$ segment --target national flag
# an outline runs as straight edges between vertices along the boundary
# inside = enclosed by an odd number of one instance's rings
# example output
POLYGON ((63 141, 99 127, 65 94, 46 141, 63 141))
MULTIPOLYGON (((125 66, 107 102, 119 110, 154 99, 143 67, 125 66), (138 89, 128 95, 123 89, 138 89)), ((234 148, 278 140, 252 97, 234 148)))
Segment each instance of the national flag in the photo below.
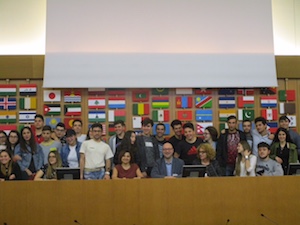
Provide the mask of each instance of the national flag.
POLYGON ((295 90, 279 90, 278 93, 280 102, 281 101, 295 101, 296 97, 296 93, 295 90))
POLYGON ((295 115, 287 115, 287 116, 289 119, 290 120, 289 127, 296 127, 297 126, 296 117, 295 115))
POLYGON ((36 109, 37 107, 37 98, 35 97, 22 97, 24 98, 20 98, 20 109, 36 109))
POLYGON ((82 119, 78 117, 76 118, 64 118, 64 123, 66 127, 66 129, 72 129, 72 125, 74 120, 80 120, 82 119))
POLYGON ((88 114, 88 121, 92 123, 94 123, 105 122, 106 120, 106 115, 105 111, 89 111, 88 114))
POLYGON ((196 88, 195 90, 195 94, 202 95, 211 95, 212 93, 212 89, 202 88, 196 88))
POLYGON ((221 131, 225 129, 228 129, 228 124, 226 123, 220 123, 219 126, 219 130, 221 131))
POLYGON ((17 130, 17 126, 15 125, 0 125, 0 130, 4 131, 8 136, 10 132, 12 130, 17 130))
POLYGON ((267 126, 270 132, 274 134, 275 134, 278 128, 278 123, 276 122, 267 122, 267 126))
POLYGON ((152 108, 157 109, 164 109, 169 108, 169 97, 153 97, 152 100, 152 108))
POLYGON ((60 115, 61 113, 61 105, 59 104, 44 104, 44 115, 60 115))
POLYGON ((277 109, 262 109, 261 112, 261 116, 265 118, 267 120, 277 120, 278 116, 278 112, 277 109))
POLYGON ((179 120, 186 121, 192 121, 193 119, 193 111, 191 110, 180 110, 178 111, 177 112, 177 117, 179 120))
POLYGON ((170 118, 170 114, 169 110, 153 110, 152 113, 152 118, 154 122, 168 122, 170 118))
POLYGON ((149 100, 149 93, 150 93, 148 89, 144 90, 146 89, 142 89, 138 90, 133 90, 132 93, 132 101, 135 102, 148 102, 149 100))
MULTIPOLYGON (((102 136, 105 136, 107 132, 106 125, 105 123, 101 123, 102 127, 102 136)), ((104 137, 102 137, 102 139, 105 143, 106 142, 106 138, 104 137)))
POLYGON ((195 113, 195 120, 200 122, 201 121, 212 121, 213 119, 213 110, 209 109, 203 109, 199 110, 196 110, 195 113))
POLYGON ((114 124, 112 123, 110 123, 108 127, 109 127, 108 132, 110 137, 111 136, 115 134, 114 124))
POLYGON ((133 126, 131 126, 135 129, 138 128, 142 128, 141 121, 142 123, 142 117, 138 116, 133 116, 132 118, 132 122, 133 126))
POLYGON ((168 95, 169 93, 169 89, 167 88, 153 88, 152 91, 152 95, 168 95))
POLYGON ((196 131, 198 135, 203 135, 206 128, 210 126, 213 126, 213 123, 211 122, 203 122, 201 123, 197 123, 196 126, 196 131))
POLYGON ((35 115, 36 115, 36 111, 19 111, 19 123, 34 123, 35 115))
POLYGON ((0 111, 0 123, 16 123, 16 111, 0 111))
POLYGON ((19 92, 20 96, 35 96, 37 92, 37 85, 35 84, 20 84, 19 87, 19 92))
POLYGON ((108 100, 108 105, 109 109, 124 109, 126 106, 125 102, 125 98, 123 97, 120 98, 116 97, 110 97, 108 100))
POLYGON ((280 114, 295 114, 296 112, 296 104, 294 103, 280 103, 279 106, 279 110, 280 114))
POLYGON ((46 119, 45 121, 47 126, 48 125, 52 128, 56 128, 56 126, 60 121, 61 123, 61 118, 57 117, 48 117, 44 119, 46 119))
POLYGON ((236 116, 236 110, 234 109, 221 109, 223 110, 219 110, 219 120, 222 121, 227 121, 227 118, 232 115, 236 116))
POLYGON ((243 88, 241 89, 237 89, 236 91, 237 95, 254 95, 254 89, 247 89, 243 88))
POLYGON ((64 102, 79 103, 81 102, 81 91, 64 91, 64 102))
POLYGON ((0 96, 16 96, 17 90, 17 85, 15 84, 0 84, 0 96))
POLYGON ((1 97, 0 100, 0 110, 16 110, 16 98, 14 97, 1 97))
POLYGON ((277 92, 277 88, 275 87, 271 87, 269 88, 261 88, 260 90, 260 94, 271 95, 275 95, 277 92))
POLYGON ((235 97, 219 97, 219 108, 235 108, 236 100, 235 102, 235 97))
POLYGON ((254 96, 238 96, 238 107, 241 108, 254 108, 254 96))
POLYGON ((255 117, 255 113, 254 110, 242 109, 238 109, 238 120, 242 121, 244 120, 248 120, 253 121, 255 117))
POLYGON ((184 96, 180 97, 176 97, 176 108, 192 108, 193 104, 193 101, 192 97, 184 96))
POLYGON ((126 91, 124 88, 109 88, 111 89, 107 89, 107 94, 110 95, 125 95, 126 91))
POLYGON ((195 107, 198 108, 212 108, 212 96, 196 96, 195 99, 195 107))
POLYGON ((88 88, 88 95, 92 96, 90 95, 98 96, 105 95, 105 88, 88 88))
POLYGON ((149 115, 150 111, 150 107, 149 104, 141 103, 137 103, 132 105, 132 109, 133 115, 149 115))
POLYGON ((61 100, 61 91, 59 90, 44 90, 44 102, 60 102, 61 100))
POLYGON ((64 108, 65 116, 81 116, 81 105, 77 104, 71 104, 69 105, 65 105, 64 108))
MULTIPOLYGON (((170 134, 170 124, 164 123, 165 129, 165 133, 163 134, 168 135, 170 134)), ((158 124, 154 124, 153 129, 152 127, 153 135, 154 135, 158 134, 156 132, 156 128, 158 124)))
POLYGON ((178 95, 189 95, 193 94, 193 89, 191 88, 176 88, 175 92, 177 96, 178 95))
POLYGON ((219 89, 218 92, 219 95, 234 95, 235 93, 235 89, 230 89, 224 88, 226 89, 219 89))
POLYGON ((108 121, 110 122, 114 122, 120 120, 125 121, 126 115, 126 110, 109 110, 108 113, 108 121))
POLYGON ((105 97, 88 97, 88 108, 91 109, 104 109, 106 105, 105 97))
POLYGON ((277 97, 275 96, 262 96, 261 99, 261 107, 263 108, 265 108, 272 107, 270 108, 277 107, 277 97))

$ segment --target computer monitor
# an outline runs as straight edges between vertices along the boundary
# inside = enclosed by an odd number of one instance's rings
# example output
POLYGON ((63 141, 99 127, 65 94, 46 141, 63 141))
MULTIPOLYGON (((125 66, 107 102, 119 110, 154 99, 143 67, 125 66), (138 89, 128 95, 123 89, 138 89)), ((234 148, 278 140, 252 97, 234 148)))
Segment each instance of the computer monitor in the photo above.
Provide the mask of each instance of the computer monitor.
POLYGON ((69 180, 80 179, 80 168, 74 168, 63 167, 59 168, 56 168, 57 179, 60 180, 69 180))
POLYGON ((290 175, 298 175, 299 177, 300 173, 300 163, 290 163, 288 167, 288 171, 287 174, 290 175))
POLYGON ((184 165, 183 168, 182 177, 204 177, 206 172, 206 166, 200 165, 184 165))

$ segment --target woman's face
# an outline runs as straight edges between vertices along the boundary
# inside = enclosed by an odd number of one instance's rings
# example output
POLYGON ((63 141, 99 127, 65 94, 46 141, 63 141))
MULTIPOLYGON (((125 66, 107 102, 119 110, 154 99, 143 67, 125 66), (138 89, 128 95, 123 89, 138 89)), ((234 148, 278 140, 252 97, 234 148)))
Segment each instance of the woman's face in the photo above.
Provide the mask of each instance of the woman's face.
POLYGON ((241 143, 238 143, 237 149, 238 151, 238 153, 242 153, 244 151, 243 147, 241 143))
POLYGON ((3 150, 0 154, 0 160, 1 164, 6 165, 10 162, 11 159, 8 153, 4 151, 3 150))
POLYGON ((134 144, 136 140, 136 134, 135 133, 131 133, 130 140, 132 145, 133 144, 134 144))
POLYGON ((207 159, 207 154, 206 150, 205 150, 201 148, 200 147, 198 154, 199 154, 199 158, 202 160, 207 159))
POLYGON ((29 141, 31 138, 31 133, 29 129, 25 129, 22 131, 22 135, 25 141, 29 141))
POLYGON ((12 132, 9 134, 9 141, 11 145, 15 145, 18 141, 18 135, 16 133, 12 132))
POLYGON ((130 153, 127 152, 122 156, 121 161, 121 162, 126 164, 130 162, 131 158, 130 153))
POLYGON ((281 142, 286 141, 286 133, 283 131, 279 131, 278 136, 279 141, 281 142))
POLYGON ((50 165, 54 165, 57 161, 57 159, 55 153, 49 153, 48 160, 50 165))
POLYGON ((204 135, 204 139, 205 141, 209 141, 211 138, 211 136, 208 130, 206 128, 203 134, 204 135))

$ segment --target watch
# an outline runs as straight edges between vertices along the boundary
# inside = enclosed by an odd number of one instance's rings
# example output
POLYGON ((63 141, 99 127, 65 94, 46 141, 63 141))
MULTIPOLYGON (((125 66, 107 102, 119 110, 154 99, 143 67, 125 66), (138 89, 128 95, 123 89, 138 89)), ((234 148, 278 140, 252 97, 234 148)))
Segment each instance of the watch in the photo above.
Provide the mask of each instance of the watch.
POLYGON ((110 173, 111 172, 107 171, 106 170, 105 175, 110 175, 110 173))
POLYGON ((245 155, 245 159, 248 160, 249 158, 248 154, 246 157, 245 155))

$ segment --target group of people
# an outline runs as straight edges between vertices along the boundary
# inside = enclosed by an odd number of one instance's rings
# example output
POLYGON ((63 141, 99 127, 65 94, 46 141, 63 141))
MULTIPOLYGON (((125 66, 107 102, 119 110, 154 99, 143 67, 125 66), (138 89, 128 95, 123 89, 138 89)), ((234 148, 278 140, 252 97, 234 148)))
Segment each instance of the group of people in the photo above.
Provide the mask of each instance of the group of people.
POLYGON ((256 128, 252 129, 252 122, 248 120, 242 121, 243 131, 237 128, 237 119, 234 115, 227 118, 227 129, 222 130, 219 135, 217 129, 212 126, 205 128, 202 138, 196 136, 194 125, 188 122, 184 124, 179 120, 173 120, 171 124, 174 135, 167 140, 165 136, 165 125, 161 123, 156 124, 156 133, 152 136, 153 120, 145 117, 142 121, 142 133, 137 135, 135 131, 126 129, 124 121, 118 121, 114 123, 115 134, 111 136, 108 143, 102 140, 103 126, 98 123, 92 124, 87 134, 82 134, 82 120, 73 120, 72 129, 66 129, 64 123, 58 123, 53 131, 50 126, 44 124, 44 117, 38 113, 35 117, 34 127, 23 127, 20 132, 13 130, 7 135, 4 131, 0 131, 0 180, 34 180, 57 179, 56 169, 60 167, 80 168, 80 179, 117 179, 140 178, 181 178, 184 165, 202 165, 206 167, 205 176, 211 177, 222 176, 273 176, 287 175, 289 164, 298 162, 298 158, 300 146, 300 136, 294 131, 289 128, 289 118, 282 115, 279 120, 280 127, 274 135, 268 129, 265 118, 261 117, 256 118, 254 122, 256 128))

